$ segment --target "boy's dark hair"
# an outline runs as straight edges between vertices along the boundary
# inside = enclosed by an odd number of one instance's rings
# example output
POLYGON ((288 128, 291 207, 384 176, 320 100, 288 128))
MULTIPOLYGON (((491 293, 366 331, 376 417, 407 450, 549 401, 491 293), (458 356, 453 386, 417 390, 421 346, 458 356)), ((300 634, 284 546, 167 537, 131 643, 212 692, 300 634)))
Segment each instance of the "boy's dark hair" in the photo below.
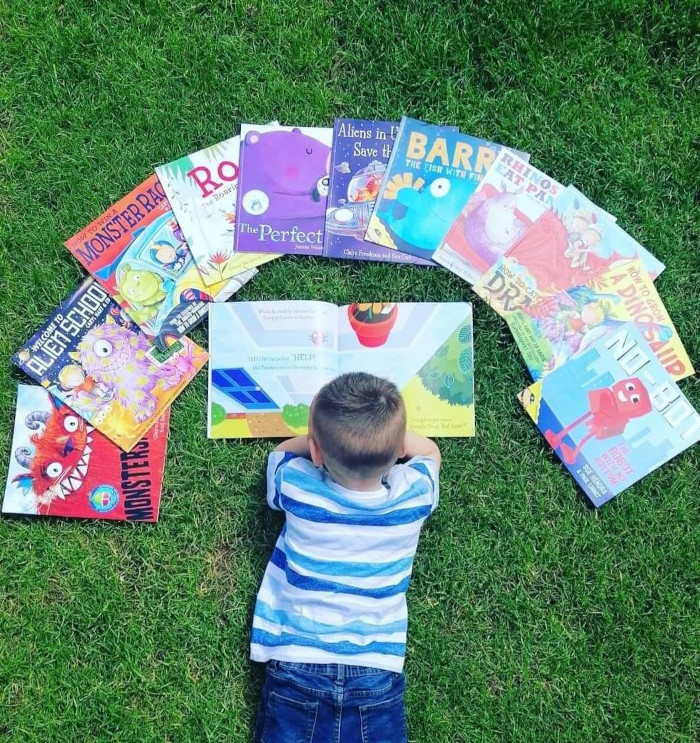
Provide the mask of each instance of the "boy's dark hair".
POLYGON ((314 398, 311 414, 311 432, 322 450, 327 464, 362 478, 371 478, 384 475, 401 455, 406 431, 406 414, 404 402, 396 386, 387 380, 362 372, 343 374, 325 385, 314 398))

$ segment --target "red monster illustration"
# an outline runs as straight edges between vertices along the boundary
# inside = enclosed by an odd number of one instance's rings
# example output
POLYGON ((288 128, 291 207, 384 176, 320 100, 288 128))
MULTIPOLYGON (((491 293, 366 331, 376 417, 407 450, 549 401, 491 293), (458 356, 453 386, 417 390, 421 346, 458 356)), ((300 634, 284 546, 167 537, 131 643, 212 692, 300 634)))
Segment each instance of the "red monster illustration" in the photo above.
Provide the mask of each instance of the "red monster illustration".
POLYGON ((34 431, 29 440, 33 447, 19 447, 15 452, 15 459, 29 471, 13 478, 22 488, 33 493, 38 507, 46 511, 55 497, 64 500, 66 496, 80 488, 88 469, 92 428, 71 410, 51 396, 53 409, 49 412, 41 411, 32 412, 25 419, 26 426, 34 431))
POLYGON ((584 444, 593 437, 599 440, 622 434, 631 419, 641 417, 651 412, 652 407, 649 395, 639 378, 626 378, 615 383, 612 387, 592 390, 588 394, 589 410, 569 424, 556 434, 550 430, 545 431, 545 438, 554 450, 559 449, 565 462, 569 464, 574 464, 584 444), (584 422, 588 432, 574 449, 562 441, 570 432, 584 422))

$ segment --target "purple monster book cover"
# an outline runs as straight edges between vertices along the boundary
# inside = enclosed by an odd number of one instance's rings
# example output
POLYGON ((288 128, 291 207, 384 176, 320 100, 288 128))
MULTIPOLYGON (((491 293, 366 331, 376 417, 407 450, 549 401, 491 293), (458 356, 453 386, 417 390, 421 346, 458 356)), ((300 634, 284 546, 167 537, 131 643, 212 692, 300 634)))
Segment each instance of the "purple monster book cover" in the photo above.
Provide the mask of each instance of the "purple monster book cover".
POLYGON ((152 343, 99 283, 90 277, 55 310, 45 323, 11 358, 16 365, 96 429, 124 450, 129 451, 134 447, 207 361, 208 353, 184 336, 163 352, 152 343))
POLYGON ((281 254, 321 255, 323 250, 324 229, 329 183, 330 156, 333 132, 330 128, 242 124, 241 129, 240 172, 234 236, 234 247, 236 251, 281 254))
POLYGON ((325 225, 324 256, 342 259, 405 263, 435 266, 433 262, 424 260, 396 249, 373 244, 364 238, 399 127, 399 122, 340 118, 335 121, 331 156, 330 183, 325 225))

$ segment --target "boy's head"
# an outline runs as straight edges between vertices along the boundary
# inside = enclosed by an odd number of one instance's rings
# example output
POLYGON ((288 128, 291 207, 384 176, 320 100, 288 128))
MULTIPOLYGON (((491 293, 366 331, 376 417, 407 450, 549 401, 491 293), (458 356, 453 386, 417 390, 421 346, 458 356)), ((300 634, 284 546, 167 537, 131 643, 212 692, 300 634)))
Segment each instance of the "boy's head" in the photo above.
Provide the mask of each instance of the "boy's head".
POLYGON ((342 480, 354 479, 365 480, 380 478, 393 466, 398 458, 402 456, 406 431, 406 413, 404 403, 396 386, 391 382, 369 374, 357 372, 342 375, 324 386, 313 400, 310 415, 310 444, 313 461, 317 466, 324 464, 334 478, 342 480))

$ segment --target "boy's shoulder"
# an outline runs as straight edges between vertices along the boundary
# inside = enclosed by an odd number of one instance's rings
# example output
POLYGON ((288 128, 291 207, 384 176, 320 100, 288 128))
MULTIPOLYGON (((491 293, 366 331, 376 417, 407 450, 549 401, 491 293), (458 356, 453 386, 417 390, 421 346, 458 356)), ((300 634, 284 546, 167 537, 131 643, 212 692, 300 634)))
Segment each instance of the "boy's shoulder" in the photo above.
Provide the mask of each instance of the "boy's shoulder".
POLYGON ((405 461, 400 462, 393 466, 388 474, 387 478, 390 484, 398 480, 404 480, 414 481, 418 479, 428 481, 433 488, 437 487, 439 479, 439 469, 434 460, 429 457, 421 456, 417 456, 405 461))

